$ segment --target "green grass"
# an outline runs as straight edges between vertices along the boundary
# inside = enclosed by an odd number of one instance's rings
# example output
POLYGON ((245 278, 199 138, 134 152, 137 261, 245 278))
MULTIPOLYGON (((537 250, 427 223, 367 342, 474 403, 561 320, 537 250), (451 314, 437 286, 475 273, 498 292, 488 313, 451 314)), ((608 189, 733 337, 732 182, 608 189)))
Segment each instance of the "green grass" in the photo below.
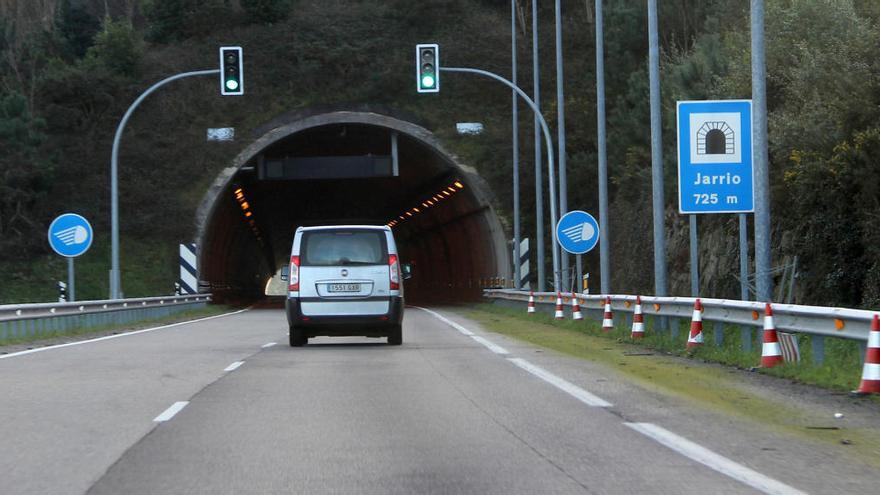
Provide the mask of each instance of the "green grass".
MULTIPOLYGON (((725 363, 738 363, 751 367, 760 363, 758 352, 744 353, 738 350, 739 332, 725 331, 725 345, 714 349, 711 333, 706 335, 707 343, 692 354, 685 353, 686 335, 683 324, 677 338, 651 336, 651 328, 646 332, 647 336, 639 344, 631 343, 629 329, 618 328, 608 333, 602 332, 600 323, 592 320, 576 322, 570 320, 556 321, 548 314, 527 315, 524 311, 486 304, 468 307, 466 315, 489 330, 582 359, 600 363, 615 371, 625 375, 646 389, 673 395, 723 413, 759 422, 773 429, 837 446, 843 441, 851 442, 846 448, 880 466, 877 448, 880 443, 880 432, 875 428, 842 428, 838 430, 811 429, 807 427, 827 424, 828 419, 799 404, 786 402, 767 395, 758 395, 722 366, 707 365, 701 362, 714 357, 723 358, 725 363), (692 367, 678 357, 689 356, 695 361, 692 367)), ((830 362, 807 373, 797 373, 809 365, 791 365, 760 371, 785 376, 796 373, 802 382, 817 376, 826 383, 830 374, 821 370, 835 364, 830 362)), ((826 359, 844 357, 849 350, 839 352, 826 345, 826 359)), ((867 400, 880 401, 874 396, 867 400)))
POLYGON ((225 313, 236 309, 225 305, 209 305, 204 307, 158 318, 139 320, 123 324, 116 324, 91 327, 77 328, 62 332, 53 332, 36 335, 0 340, 0 347, 10 345, 36 343, 43 341, 62 337, 98 335, 110 332, 117 333, 145 328, 152 326, 168 324, 196 319, 225 313))
MULTIPOLYGON (((173 293, 173 284, 177 277, 177 244, 139 239, 122 238, 120 245, 120 259, 122 283, 125 297, 145 297, 173 293)), ((67 259, 52 253, 25 260, 9 259, 0 261, 0 272, 5 274, 4 283, 0 285, 0 304, 7 304, 57 301, 57 281, 67 282, 67 259)), ((81 301, 107 299, 109 292, 110 247, 108 239, 101 238, 96 232, 96 240, 85 254, 75 259, 76 299, 81 301)))

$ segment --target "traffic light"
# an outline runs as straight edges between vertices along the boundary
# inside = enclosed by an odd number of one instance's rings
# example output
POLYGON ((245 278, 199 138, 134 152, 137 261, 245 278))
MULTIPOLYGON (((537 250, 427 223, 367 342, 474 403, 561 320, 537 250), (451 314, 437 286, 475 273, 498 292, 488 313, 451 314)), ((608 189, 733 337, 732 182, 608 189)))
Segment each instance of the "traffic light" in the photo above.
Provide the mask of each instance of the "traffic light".
POLYGON ((220 47, 220 59, 221 95, 244 95, 243 76, 243 65, 242 48, 236 46, 220 47))
POLYGON ((440 70, 439 57, 439 46, 436 44, 418 44, 416 47, 417 91, 420 93, 432 93, 439 92, 439 74, 440 70))

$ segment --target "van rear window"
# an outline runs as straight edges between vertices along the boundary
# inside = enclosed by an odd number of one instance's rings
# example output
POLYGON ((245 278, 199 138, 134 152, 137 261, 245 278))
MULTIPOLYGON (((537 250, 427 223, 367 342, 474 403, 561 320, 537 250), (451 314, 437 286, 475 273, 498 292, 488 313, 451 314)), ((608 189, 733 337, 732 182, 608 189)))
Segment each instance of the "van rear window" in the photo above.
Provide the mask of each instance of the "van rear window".
POLYGON ((322 230, 303 233, 301 250, 301 263, 306 266, 372 265, 387 263, 387 256, 383 231, 361 230, 322 230))

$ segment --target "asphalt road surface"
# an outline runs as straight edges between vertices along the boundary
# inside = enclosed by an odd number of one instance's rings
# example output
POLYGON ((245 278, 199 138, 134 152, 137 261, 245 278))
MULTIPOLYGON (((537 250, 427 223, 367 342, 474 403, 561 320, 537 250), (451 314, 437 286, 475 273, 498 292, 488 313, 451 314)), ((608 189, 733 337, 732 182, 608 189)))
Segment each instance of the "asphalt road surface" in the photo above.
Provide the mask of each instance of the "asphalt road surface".
POLYGON ((386 346, 383 340, 354 338, 314 339, 304 348, 289 348, 283 311, 261 309, 118 337, 0 358, 0 494, 217 494, 422 493, 503 494, 598 493, 876 493, 880 472, 810 443, 785 437, 641 388, 598 365, 558 355, 490 333, 453 312, 406 309, 403 347, 386 346))

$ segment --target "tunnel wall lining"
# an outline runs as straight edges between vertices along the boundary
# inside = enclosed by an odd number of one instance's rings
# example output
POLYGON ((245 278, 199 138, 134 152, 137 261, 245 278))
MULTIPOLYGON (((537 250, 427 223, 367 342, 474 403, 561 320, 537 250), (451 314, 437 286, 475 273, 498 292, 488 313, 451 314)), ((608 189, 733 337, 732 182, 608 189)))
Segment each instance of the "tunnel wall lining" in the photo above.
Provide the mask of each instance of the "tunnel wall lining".
MULTIPOLYGON (((290 136, 315 127, 338 124, 362 124, 390 129, 415 139, 433 150, 461 172, 462 178, 473 191, 473 195, 481 207, 485 208, 484 218, 489 229, 487 236, 491 241, 495 262, 495 274, 511 279, 511 253, 508 252, 506 236, 491 201, 494 196, 487 184, 474 168, 464 164, 453 154, 445 150, 440 142, 432 132, 416 124, 396 118, 372 112, 335 111, 305 117, 294 118, 287 122, 282 119, 274 121, 278 125, 256 139, 234 158, 230 166, 223 169, 206 192, 196 212, 196 237, 193 241, 201 246, 207 235, 210 221, 216 212, 221 194, 225 191, 238 171, 270 146, 290 136)), ((200 258, 199 266, 205 266, 200 258)))

